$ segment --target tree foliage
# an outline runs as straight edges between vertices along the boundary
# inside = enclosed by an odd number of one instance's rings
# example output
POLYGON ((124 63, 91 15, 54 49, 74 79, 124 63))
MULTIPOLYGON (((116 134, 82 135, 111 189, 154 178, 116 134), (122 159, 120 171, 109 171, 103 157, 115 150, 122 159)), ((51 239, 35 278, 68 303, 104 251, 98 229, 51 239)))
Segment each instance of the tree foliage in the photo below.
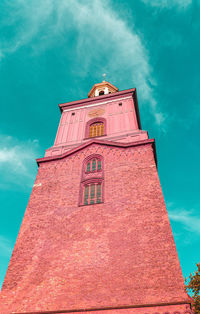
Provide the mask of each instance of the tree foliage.
POLYGON ((190 273, 189 278, 185 278, 186 288, 186 289, 190 295, 191 294, 192 297, 194 301, 193 306, 195 314, 200 314, 200 263, 196 264, 197 266, 197 270, 193 273, 195 274, 190 273))

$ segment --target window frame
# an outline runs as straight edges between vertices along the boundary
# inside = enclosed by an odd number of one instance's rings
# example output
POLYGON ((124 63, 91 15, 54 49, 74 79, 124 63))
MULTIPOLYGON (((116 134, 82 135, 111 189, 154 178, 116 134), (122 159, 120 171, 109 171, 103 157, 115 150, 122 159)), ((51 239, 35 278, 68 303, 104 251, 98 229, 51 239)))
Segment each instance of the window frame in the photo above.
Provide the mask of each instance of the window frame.
POLYGON ((84 206, 95 205, 100 204, 104 202, 104 159, 102 155, 96 154, 92 154, 88 156, 83 160, 82 169, 81 180, 80 184, 79 201, 79 206, 84 206), (95 199, 96 203, 92 204, 89 203, 90 197, 90 185, 93 185, 91 184, 95 184, 95 199), (101 202, 97 202, 98 191, 97 188, 98 184, 101 184, 101 202), (88 203, 90 204, 84 204, 85 202, 85 187, 88 186, 88 203), (93 172, 92 170, 92 165, 94 159, 96 162, 96 168, 93 172), (98 165, 100 161, 101 165, 101 169, 98 169, 98 165), (90 168, 90 172, 86 171, 90 168), (89 162, 90 163, 90 167, 88 167, 89 162))
POLYGON ((85 206, 96 205, 104 203, 104 180, 102 179, 95 178, 91 180, 87 180, 81 183, 80 194, 80 199, 79 206, 85 206), (95 185, 94 198, 94 203, 90 203, 91 199, 91 186, 92 186, 95 185), (97 186, 100 184, 101 186, 101 201, 99 202, 97 202, 98 196, 98 190, 97 186), (85 187, 88 187, 88 204, 85 204, 85 187))

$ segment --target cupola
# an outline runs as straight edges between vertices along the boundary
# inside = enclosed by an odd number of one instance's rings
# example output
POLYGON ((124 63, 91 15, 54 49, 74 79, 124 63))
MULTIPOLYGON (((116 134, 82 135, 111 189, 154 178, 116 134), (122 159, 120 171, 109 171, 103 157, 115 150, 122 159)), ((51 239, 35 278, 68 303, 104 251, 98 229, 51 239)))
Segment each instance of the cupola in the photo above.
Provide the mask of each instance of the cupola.
POLYGON ((118 92, 119 90, 119 89, 110 83, 104 80, 100 83, 94 84, 94 85, 88 94, 88 96, 89 98, 99 96, 108 94, 118 92))

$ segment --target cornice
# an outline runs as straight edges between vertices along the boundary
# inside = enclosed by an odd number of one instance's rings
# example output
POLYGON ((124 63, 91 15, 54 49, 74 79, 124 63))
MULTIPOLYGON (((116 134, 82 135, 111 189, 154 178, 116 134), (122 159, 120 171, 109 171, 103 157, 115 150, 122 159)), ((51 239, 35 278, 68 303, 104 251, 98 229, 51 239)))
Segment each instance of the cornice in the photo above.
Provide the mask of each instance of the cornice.
POLYGON ((119 102, 125 99, 131 99, 132 97, 132 95, 130 95, 125 97, 124 98, 122 94, 121 96, 117 97, 114 98, 116 99, 104 99, 99 102, 100 101, 96 102, 87 104, 82 104, 72 107, 66 109, 65 107, 63 110, 63 112, 71 111, 73 108, 73 111, 80 109, 83 107, 86 108, 91 107, 89 108, 94 107, 104 105, 114 101, 119 101, 119 102))
MULTIPOLYGON (((39 311, 33 312, 23 312, 23 314, 55 314, 62 313, 60 314, 67 313, 81 313, 101 311, 103 312, 107 311, 116 310, 122 310, 146 308, 160 307, 167 306, 186 305, 190 308, 183 313, 190 313, 192 314, 192 311, 190 311, 191 307, 191 302, 189 299, 185 299, 187 300, 172 302, 168 302, 156 303, 146 304, 126 305, 113 306, 101 307, 84 308, 78 309, 63 310, 51 311, 43 311, 37 312, 39 311)), ((14 314, 22 314, 22 312, 11 312, 14 314)), ((176 313, 180 313, 177 311, 173 312, 176 313)))
POLYGON ((105 101, 109 99, 110 101, 111 99, 113 100, 118 97, 124 95, 136 93, 136 89, 134 88, 130 89, 128 89, 126 90, 120 91, 113 93, 99 96, 88 98, 83 99, 70 102, 64 103, 59 104, 59 105, 61 112, 65 109, 74 108, 77 106, 81 107, 86 105, 98 103, 100 101, 105 101))
POLYGON ((125 143, 109 141, 107 140, 92 139, 86 143, 84 143, 68 151, 63 154, 58 155, 54 156, 40 158, 36 159, 38 165, 39 167, 40 163, 48 162, 58 160, 60 160, 66 157, 71 155, 76 152, 93 144, 97 144, 101 145, 118 147, 125 148, 131 147, 144 145, 151 144, 153 145, 155 162, 157 163, 155 145, 155 139, 151 139, 134 142, 125 143))

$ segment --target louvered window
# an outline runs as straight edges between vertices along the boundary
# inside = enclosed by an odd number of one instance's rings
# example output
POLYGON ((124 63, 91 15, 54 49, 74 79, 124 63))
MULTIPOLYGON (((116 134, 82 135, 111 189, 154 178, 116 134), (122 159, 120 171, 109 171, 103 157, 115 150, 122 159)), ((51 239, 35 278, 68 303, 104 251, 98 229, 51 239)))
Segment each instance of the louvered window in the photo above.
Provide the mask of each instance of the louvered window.
POLYGON ((102 122, 98 122, 91 124, 89 128, 89 136, 90 138, 104 135, 104 123, 102 122))

